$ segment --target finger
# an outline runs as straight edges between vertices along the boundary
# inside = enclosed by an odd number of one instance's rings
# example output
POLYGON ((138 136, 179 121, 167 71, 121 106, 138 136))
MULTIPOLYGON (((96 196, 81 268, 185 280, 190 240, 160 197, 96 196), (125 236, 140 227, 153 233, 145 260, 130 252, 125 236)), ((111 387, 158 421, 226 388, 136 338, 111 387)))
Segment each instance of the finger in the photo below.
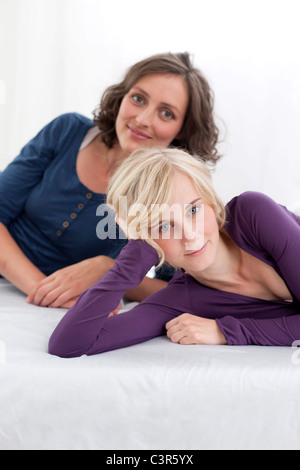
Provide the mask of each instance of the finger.
POLYGON ((178 316, 171 320, 165 325, 166 329, 169 329, 175 326, 176 325, 180 324, 184 326, 186 326, 185 324, 194 316, 188 313, 184 313, 179 315, 178 316))
MULTIPOLYGON (((45 295, 43 295, 43 290, 40 294, 41 298, 39 301, 38 305, 43 307, 47 307, 55 303, 56 303, 56 307, 60 306, 62 302, 57 302, 61 295, 61 288, 54 288, 51 290, 48 291, 50 292, 45 292, 45 295)), ((69 296, 66 300, 66 301, 69 300, 69 296)))
POLYGON ((33 302, 34 297, 36 293, 37 288, 35 286, 35 288, 31 290, 26 299, 26 302, 31 303, 33 302))
POLYGON ((167 329, 167 333, 166 333, 169 338, 171 338, 176 332, 177 334, 177 332, 182 330, 182 328, 181 328, 179 323, 176 324, 167 329))
POLYGON ((168 335, 168 336, 173 343, 181 343, 187 335, 186 331, 183 329, 178 329, 175 331, 171 333, 173 334, 168 335))
POLYGON ((165 328, 168 330, 172 328, 176 325, 177 325, 179 321, 179 317, 176 317, 165 324, 165 328))
POLYGON ((197 343, 188 336, 184 336, 184 337, 180 339, 179 344, 184 345, 190 345, 195 344, 197 343))
POLYGON ((26 300, 28 303, 32 303, 37 293, 41 287, 45 285, 45 284, 49 282, 49 278, 48 277, 44 279, 36 284, 29 293, 26 299, 26 300))
POLYGON ((69 289, 65 291, 61 289, 56 289, 51 293, 49 294, 48 298, 49 300, 52 296, 53 297, 52 301, 48 303, 48 306, 52 308, 61 308, 66 305, 74 305, 73 301, 77 300, 79 296, 76 296, 74 291, 73 289, 69 289))
POLYGON ((55 303, 49 305, 48 307, 51 308, 62 308, 69 309, 73 307, 76 303, 78 299, 79 298, 75 298, 73 299, 68 301, 58 307, 57 307, 55 303))
POLYGON ((111 312, 108 316, 109 317, 111 317, 117 315, 117 311, 115 310, 111 312))
POLYGON ((170 339, 174 343, 178 343, 182 345, 202 344, 196 337, 193 333, 194 332, 187 330, 189 329, 182 329, 173 334, 170 339))
POLYGON ((182 314, 169 322, 166 324, 167 334, 168 336, 172 336, 175 332, 185 329, 189 324, 189 319, 187 318, 187 314, 182 314))
POLYGON ((108 315, 111 316, 117 315, 122 308, 123 307, 119 306, 108 315))
POLYGON ((30 304, 33 302, 33 297, 31 293, 29 294, 28 295, 26 299, 26 302, 30 304))
POLYGON ((32 302, 36 305, 42 306, 46 306, 51 302, 57 297, 57 295, 53 297, 53 296, 49 295, 54 292, 58 287, 54 281, 50 282, 48 282, 43 285, 40 286, 34 295, 32 299, 32 302))
POLYGON ((53 280, 46 283, 40 287, 35 296, 33 300, 35 304, 40 306, 47 307, 51 305, 55 307, 61 307, 65 303, 72 299, 76 298, 76 294, 73 289, 65 290, 67 288, 63 284, 59 282, 59 278, 53 278, 53 280))

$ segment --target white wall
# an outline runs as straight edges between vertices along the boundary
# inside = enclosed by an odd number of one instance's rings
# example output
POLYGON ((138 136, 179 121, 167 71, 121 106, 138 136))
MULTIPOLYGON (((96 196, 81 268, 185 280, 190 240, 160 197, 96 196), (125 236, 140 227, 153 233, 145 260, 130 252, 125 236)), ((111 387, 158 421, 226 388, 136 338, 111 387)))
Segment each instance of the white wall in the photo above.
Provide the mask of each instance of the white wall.
POLYGON ((219 146, 224 155, 215 172, 215 184, 224 201, 245 190, 252 189, 264 192, 287 205, 300 198, 300 163, 299 146, 300 102, 300 35, 298 7, 299 0, 154 0, 147 2, 131 0, 0 0, 0 169, 4 168, 17 154, 23 144, 51 119, 64 112, 75 111, 90 116, 105 88, 121 78, 126 68, 138 60, 154 53, 188 51, 194 54, 194 62, 207 76, 215 92, 217 113, 226 124, 225 142, 219 146))

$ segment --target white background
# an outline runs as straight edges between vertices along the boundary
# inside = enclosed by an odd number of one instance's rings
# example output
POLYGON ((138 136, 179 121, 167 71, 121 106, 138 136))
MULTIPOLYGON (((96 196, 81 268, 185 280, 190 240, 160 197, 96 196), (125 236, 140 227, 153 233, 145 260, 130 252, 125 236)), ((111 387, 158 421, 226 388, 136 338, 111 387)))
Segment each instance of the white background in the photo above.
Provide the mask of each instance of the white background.
POLYGON ((61 113, 75 111, 90 117, 106 87, 119 81, 127 68, 137 61, 154 53, 187 51, 194 55, 194 62, 206 75, 215 93, 216 113, 222 119, 220 123, 224 142, 219 147, 224 156, 214 175, 215 185, 224 202, 245 190, 263 191, 279 202, 289 205, 300 198, 300 49, 299 0, 57 0, 0 0, 0 169, 4 168, 18 153, 20 149, 42 126, 61 113))

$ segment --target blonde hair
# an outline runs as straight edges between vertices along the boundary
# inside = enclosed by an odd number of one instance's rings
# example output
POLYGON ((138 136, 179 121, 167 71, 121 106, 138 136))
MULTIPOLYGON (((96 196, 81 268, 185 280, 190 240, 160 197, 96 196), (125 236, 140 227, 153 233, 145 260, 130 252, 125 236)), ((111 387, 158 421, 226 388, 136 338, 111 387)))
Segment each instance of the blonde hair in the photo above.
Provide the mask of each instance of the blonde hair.
POLYGON ((107 204, 113 208, 118 218, 123 220, 129 229, 128 239, 130 237, 130 225, 133 224, 139 227, 139 237, 155 248, 158 253, 160 260, 160 267, 164 261, 164 253, 153 238, 149 237, 150 229, 150 222, 153 218, 154 212, 158 212, 162 205, 170 204, 172 194, 174 174, 178 171, 189 177, 205 203, 211 206, 214 210, 219 229, 220 231, 225 223, 225 208, 213 187, 210 171, 207 166, 198 156, 194 156, 181 149, 160 147, 140 148, 136 150, 120 164, 110 181, 107 194, 107 204), (126 198, 126 213, 121 202, 124 197, 126 198))

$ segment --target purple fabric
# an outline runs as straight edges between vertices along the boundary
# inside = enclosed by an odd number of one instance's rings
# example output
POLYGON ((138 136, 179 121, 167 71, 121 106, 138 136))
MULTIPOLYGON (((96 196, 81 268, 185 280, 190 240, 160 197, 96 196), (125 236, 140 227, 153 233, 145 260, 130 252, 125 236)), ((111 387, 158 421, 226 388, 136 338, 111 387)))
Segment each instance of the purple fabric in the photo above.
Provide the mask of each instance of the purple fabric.
POLYGON ((178 270, 166 288, 153 295, 128 312, 108 318, 109 313, 118 306, 120 300, 127 290, 138 285, 153 264, 158 262, 156 251, 145 242, 131 240, 121 252, 114 267, 97 283, 80 297, 75 306, 70 309, 54 331, 49 343, 49 353, 64 357, 76 357, 84 354, 91 355, 136 344, 165 334, 165 323, 184 312, 216 320, 229 345, 244 345, 248 344, 289 346, 300 337, 300 218, 261 193, 247 192, 233 199, 227 206, 227 219, 226 230, 240 248, 273 267, 284 280, 293 297, 292 302, 262 300, 237 294, 222 291, 204 286, 187 274, 178 270))

